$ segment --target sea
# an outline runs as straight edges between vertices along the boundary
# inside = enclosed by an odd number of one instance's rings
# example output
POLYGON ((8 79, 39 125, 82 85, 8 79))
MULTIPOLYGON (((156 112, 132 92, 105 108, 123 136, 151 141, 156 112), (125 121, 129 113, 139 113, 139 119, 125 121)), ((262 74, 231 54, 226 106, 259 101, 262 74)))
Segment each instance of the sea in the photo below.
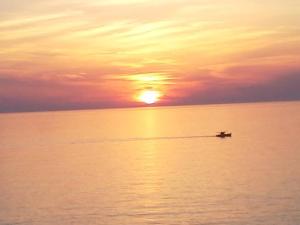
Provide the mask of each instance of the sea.
POLYGON ((0 114, 0 225, 171 225, 300 225, 300 102, 289 102, 234 104, 118 109, 45 112, 0 114), (214 136, 221 131, 232 132, 232 138, 219 138, 214 136))

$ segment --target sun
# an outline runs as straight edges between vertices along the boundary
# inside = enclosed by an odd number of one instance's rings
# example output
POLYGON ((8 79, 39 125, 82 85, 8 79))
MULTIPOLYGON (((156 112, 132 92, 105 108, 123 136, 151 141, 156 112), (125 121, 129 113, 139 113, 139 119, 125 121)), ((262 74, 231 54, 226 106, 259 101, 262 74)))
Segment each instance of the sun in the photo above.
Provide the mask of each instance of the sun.
POLYGON ((161 94, 159 91, 153 90, 145 90, 143 91, 142 91, 140 95, 139 94, 138 99, 142 102, 146 103, 147 104, 152 104, 157 102, 158 100, 159 102, 159 96, 160 98, 161 94))

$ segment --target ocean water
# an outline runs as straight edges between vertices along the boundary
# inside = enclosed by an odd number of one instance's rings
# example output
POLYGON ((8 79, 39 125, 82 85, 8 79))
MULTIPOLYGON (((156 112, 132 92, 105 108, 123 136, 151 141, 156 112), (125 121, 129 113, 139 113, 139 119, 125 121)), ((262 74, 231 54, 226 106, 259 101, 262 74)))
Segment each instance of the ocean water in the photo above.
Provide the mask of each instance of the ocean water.
POLYGON ((284 102, 282 103, 266 103, 196 106, 78 111, 4 114, 0 114, 0 225, 97 225, 131 225, 135 224, 192 225, 300 225, 300 102, 284 102), (233 137, 223 139, 210 136, 221 130, 233 132, 233 137))

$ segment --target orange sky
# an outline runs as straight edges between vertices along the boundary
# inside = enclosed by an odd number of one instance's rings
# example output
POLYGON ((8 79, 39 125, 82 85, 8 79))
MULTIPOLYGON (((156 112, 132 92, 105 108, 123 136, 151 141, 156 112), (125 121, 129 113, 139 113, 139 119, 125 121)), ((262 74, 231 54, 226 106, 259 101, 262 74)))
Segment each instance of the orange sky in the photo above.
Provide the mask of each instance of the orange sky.
POLYGON ((300 99, 300 5, 299 0, 268 0, 264 1, 252 0, 164 0, 160 1, 144 0, 56 0, 49 1, 32 0, 10 0, 0 4, 0 111, 22 111, 60 109, 138 106, 143 104, 136 102, 136 96, 145 89, 158 90, 164 93, 159 104, 166 105, 210 103, 300 99))

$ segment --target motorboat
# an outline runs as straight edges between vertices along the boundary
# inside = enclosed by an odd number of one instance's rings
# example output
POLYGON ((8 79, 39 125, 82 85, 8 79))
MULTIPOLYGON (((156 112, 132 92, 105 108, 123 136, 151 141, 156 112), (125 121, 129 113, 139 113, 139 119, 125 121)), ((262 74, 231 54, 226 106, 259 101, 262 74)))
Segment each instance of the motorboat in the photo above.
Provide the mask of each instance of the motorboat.
POLYGON ((231 137, 232 135, 232 133, 221 132, 217 134, 216 137, 224 138, 227 137, 231 137))

